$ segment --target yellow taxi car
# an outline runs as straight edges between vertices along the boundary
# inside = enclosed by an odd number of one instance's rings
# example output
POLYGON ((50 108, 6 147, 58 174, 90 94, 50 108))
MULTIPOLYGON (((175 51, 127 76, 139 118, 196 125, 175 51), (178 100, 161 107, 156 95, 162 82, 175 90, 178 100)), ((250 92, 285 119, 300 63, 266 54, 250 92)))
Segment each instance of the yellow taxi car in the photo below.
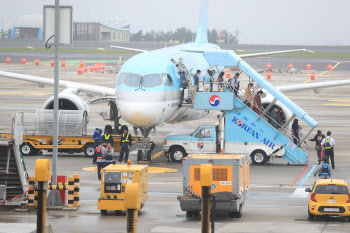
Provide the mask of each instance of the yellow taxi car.
POLYGON ((306 188, 305 191, 310 193, 308 209, 309 220, 312 221, 314 220, 316 216, 333 216, 348 217, 348 221, 350 222, 350 195, 348 183, 344 180, 334 179, 320 179, 315 182, 312 188, 306 188))

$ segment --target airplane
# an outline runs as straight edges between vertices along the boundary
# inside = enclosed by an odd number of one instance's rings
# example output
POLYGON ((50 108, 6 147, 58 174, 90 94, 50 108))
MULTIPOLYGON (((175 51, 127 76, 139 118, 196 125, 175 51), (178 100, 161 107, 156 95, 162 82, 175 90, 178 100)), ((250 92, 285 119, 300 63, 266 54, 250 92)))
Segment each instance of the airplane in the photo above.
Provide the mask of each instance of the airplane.
MULTIPOLYGON (((60 80, 59 86, 65 88, 59 95, 59 110, 83 110, 89 117, 89 108, 87 102, 78 93, 85 93, 91 96, 98 96, 108 100, 112 100, 116 105, 118 111, 123 119, 141 131, 143 148, 138 151, 138 158, 150 159, 154 147, 149 138, 150 133, 155 127, 163 124, 197 120, 203 118, 208 114, 209 110, 196 110, 191 107, 190 102, 194 87, 193 73, 197 70, 205 71, 214 69, 203 55, 202 51, 224 51, 217 45, 208 43, 207 34, 208 19, 207 14, 208 4, 207 0, 201 0, 201 15, 195 42, 149 51, 111 45, 115 48, 134 51, 139 53, 126 61, 117 75, 115 88, 104 87, 100 86, 60 80), (178 71, 185 71, 188 88, 183 88, 181 79, 178 78, 178 71)), ((350 80, 341 80, 318 83, 290 85, 277 87, 279 91, 286 93, 309 89, 326 88, 350 84, 350 80)), ((55 84, 53 79, 4 71, 0 71, 0 76, 7 78, 33 82, 43 86, 55 84)), ((250 54, 240 55, 240 59, 301 51, 306 49, 297 50, 291 50, 250 54)), ((281 107, 286 118, 294 114, 280 102, 274 103, 281 107)), ((275 99, 268 92, 261 102, 267 106, 275 99)), ((42 109, 53 109, 53 97, 51 97, 43 104, 42 109)), ((218 65, 215 69, 221 71, 225 68, 218 65)))

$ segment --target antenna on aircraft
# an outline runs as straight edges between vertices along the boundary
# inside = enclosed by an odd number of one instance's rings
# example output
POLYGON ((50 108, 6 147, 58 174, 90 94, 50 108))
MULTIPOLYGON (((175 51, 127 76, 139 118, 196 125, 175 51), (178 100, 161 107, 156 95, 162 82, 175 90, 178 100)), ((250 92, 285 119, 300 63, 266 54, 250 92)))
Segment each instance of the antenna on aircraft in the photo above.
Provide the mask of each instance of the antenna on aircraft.
POLYGON ((195 43, 208 43, 207 35, 208 25, 208 1, 206 0, 202 0, 201 7, 201 11, 200 15, 199 24, 197 29, 197 33, 195 41, 195 43))

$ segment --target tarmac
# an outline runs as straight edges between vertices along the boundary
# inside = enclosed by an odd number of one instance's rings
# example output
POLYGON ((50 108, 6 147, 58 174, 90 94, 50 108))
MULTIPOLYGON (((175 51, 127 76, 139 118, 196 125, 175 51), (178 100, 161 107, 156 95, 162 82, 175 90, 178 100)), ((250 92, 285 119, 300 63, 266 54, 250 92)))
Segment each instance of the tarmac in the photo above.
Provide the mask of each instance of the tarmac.
MULTIPOLYGON (((273 159, 269 164, 262 166, 251 166, 250 173, 250 180, 251 184, 248 199, 243 209, 243 215, 240 219, 230 218, 225 214, 217 214, 215 218, 215 232, 296 232, 301 231, 311 233, 349 232, 350 224, 341 218, 318 219, 314 222, 309 222, 307 214, 308 194, 302 191, 307 187, 311 187, 316 179, 310 172, 317 164, 316 152, 314 148, 314 143, 309 143, 310 160, 307 165, 288 165, 283 159, 273 159)), ((58 170, 59 175, 71 176, 75 174, 80 174, 80 208, 76 211, 58 211, 48 210, 47 215, 47 223, 51 225, 53 232, 126 232, 126 221, 125 212, 117 213, 111 212, 106 216, 101 216, 96 204, 100 193, 100 184, 97 179, 97 173, 88 168, 94 167, 92 159, 86 157, 82 154, 60 154, 58 161, 58 170)), ((138 232, 154 232, 165 233, 188 232, 200 232, 200 218, 186 218, 180 207, 176 197, 182 194, 182 165, 169 162, 164 156, 157 157, 150 166, 174 169, 167 172, 149 174, 149 193, 150 197, 141 211, 138 222, 138 232)), ((322 89, 318 95, 311 90, 286 94, 320 124, 317 128, 325 133, 331 129, 336 143, 335 155, 336 167, 333 177, 349 181, 350 158, 348 154, 348 146, 350 139, 350 86, 322 89)), ((44 102, 53 94, 53 87, 40 88, 37 84, 29 83, 0 77, 0 132, 10 132, 11 115, 17 111, 32 112, 41 107, 44 102)), ((194 129, 201 125, 215 124, 217 113, 213 111, 206 118, 197 121, 163 125, 157 128, 157 134, 150 137, 157 144, 156 153, 161 150, 163 140, 167 135, 191 133, 194 129)), ((72 66, 60 69, 61 79, 111 87, 115 85, 116 74, 96 73, 76 76, 76 67, 72 66)), ((0 63, 0 70, 53 78, 53 67, 41 65, 37 66, 31 64, 25 65, 0 63)), ((289 85, 309 82, 309 71, 304 70, 299 74, 281 74, 273 73, 271 81, 276 86, 289 85)), ((347 79, 350 75, 350 70, 345 63, 341 63, 334 70, 327 72, 325 67, 316 72, 320 75, 313 82, 347 79)), ((32 224, 36 222, 36 214, 32 212, 26 213, 19 213, 12 211, 0 211, 0 223, 25 223, 32 224)), ((88 130, 91 134, 93 129, 110 123, 104 121, 97 113, 109 109, 106 103, 90 106, 90 121, 88 130)), ((264 66, 271 61, 277 66, 283 66, 291 61, 295 64, 306 64, 306 60, 294 58, 263 58, 264 66)), ((25 157, 25 163, 30 176, 34 175, 35 161, 40 158, 52 158, 51 153, 45 152, 41 155, 25 157)), ((130 158, 132 163, 136 163, 136 151, 132 151, 130 158)), ((309 61, 322 65, 324 61, 313 60, 309 61)), ((242 88, 247 80, 242 77, 242 88)), ((307 131, 307 126, 302 124, 303 128, 307 131)), ((350 62, 345 59, 341 62, 350 62)), ((83 95, 85 99, 91 98, 83 95)))

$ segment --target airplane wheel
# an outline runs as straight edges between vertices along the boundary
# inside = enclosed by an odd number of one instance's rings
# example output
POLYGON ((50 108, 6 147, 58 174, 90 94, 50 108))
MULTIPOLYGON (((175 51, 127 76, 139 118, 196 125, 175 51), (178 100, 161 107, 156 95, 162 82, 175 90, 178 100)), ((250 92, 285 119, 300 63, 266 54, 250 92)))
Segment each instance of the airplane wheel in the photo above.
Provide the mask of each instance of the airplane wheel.
POLYGON ((147 159, 148 161, 152 161, 152 150, 148 150, 147 153, 147 159))
POLYGON ((143 160, 142 155, 142 150, 138 150, 137 155, 137 161, 142 161, 143 160))
POLYGON ((253 164, 258 165, 264 165, 268 160, 268 158, 265 152, 261 150, 257 150, 252 152, 251 157, 253 164))
POLYGON ((93 157, 95 153, 95 149, 93 144, 89 144, 85 146, 84 149, 84 153, 86 157, 93 157))
POLYGON ((177 163, 181 163, 183 158, 186 157, 186 153, 184 149, 180 147, 176 147, 172 149, 170 153, 170 156, 173 162, 177 163))

